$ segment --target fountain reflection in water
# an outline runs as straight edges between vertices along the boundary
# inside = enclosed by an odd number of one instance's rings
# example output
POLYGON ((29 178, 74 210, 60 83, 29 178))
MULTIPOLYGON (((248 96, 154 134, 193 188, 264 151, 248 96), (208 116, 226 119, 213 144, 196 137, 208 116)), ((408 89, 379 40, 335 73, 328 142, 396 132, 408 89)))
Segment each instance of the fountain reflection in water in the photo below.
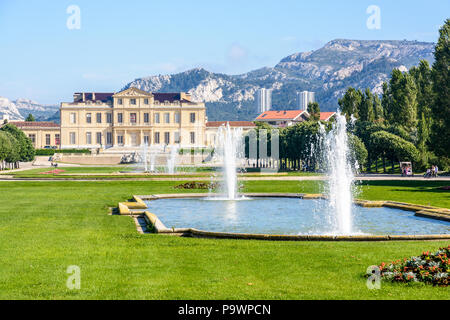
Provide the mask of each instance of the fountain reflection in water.
POLYGON ((352 191, 354 176, 354 171, 358 164, 352 162, 351 152, 348 139, 346 118, 338 112, 335 120, 330 131, 327 134, 321 125, 321 132, 323 147, 323 154, 328 173, 327 193, 329 197, 329 214, 334 234, 349 235, 354 233, 352 220, 352 210, 353 198, 352 191))
POLYGON ((235 200, 242 199, 238 193, 238 189, 237 168, 242 165, 244 155, 244 143, 243 139, 242 128, 231 128, 228 122, 227 125, 219 128, 217 135, 216 155, 222 163, 222 171, 223 175, 222 182, 222 192, 225 196, 225 200, 235 200))

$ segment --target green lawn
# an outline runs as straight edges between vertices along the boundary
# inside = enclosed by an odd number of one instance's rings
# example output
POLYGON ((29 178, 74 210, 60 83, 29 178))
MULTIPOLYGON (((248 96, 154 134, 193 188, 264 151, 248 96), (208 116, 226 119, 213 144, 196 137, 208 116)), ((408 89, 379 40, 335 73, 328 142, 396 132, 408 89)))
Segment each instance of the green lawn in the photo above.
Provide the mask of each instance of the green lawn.
MULTIPOLYGON (((15 172, 1 171, 0 174, 8 175, 12 175, 17 178, 28 178, 51 179, 57 178, 62 179, 125 179, 136 178, 136 175, 131 174, 127 174, 127 172, 133 172, 136 168, 131 165, 123 166, 99 167, 79 166, 81 167, 58 167, 57 170, 64 170, 64 172, 53 174, 43 174, 43 173, 52 171, 56 168, 37 168, 15 172)), ((216 168, 208 167, 197 167, 197 168, 186 166, 188 167, 177 167, 177 173, 185 173, 181 176, 191 178, 209 176, 215 172, 220 175, 221 170, 216 168)), ((316 176, 322 174, 311 172, 288 171, 290 172, 280 172, 280 176, 316 176)), ((251 172, 242 173, 241 175, 248 177, 272 177, 273 174, 251 172)), ((142 175, 141 178, 165 178, 173 176, 162 173, 159 174, 142 175)), ((161 172, 164 172, 164 168, 160 167, 156 169, 161 172)))
POLYGON ((64 173, 76 174, 91 173, 108 174, 123 171, 131 170, 132 168, 126 165, 121 166, 113 166, 109 167, 107 166, 103 167, 89 166, 60 167, 56 168, 48 167, 40 168, 36 168, 27 170, 12 172, 4 171, 0 171, 1 174, 18 175, 18 176, 25 175, 36 175, 43 176, 39 173, 51 171, 57 169, 66 171, 64 173))
MULTIPOLYGON (((97 182, 49 181, 45 182, 0 182, 0 299, 275 299, 450 299, 450 289, 419 285, 398 285, 383 283, 381 290, 370 291, 366 288, 364 274, 368 266, 418 254, 425 250, 435 250, 439 247, 449 245, 449 241, 379 242, 281 242, 197 239, 157 235, 139 235, 133 221, 130 217, 108 215, 108 209, 134 194, 175 193, 173 186, 182 182, 146 181, 101 181, 97 182), (81 290, 68 290, 65 285, 67 277, 66 267, 77 264, 81 269, 81 290)), ((449 194, 436 188, 447 183, 434 181, 415 182, 400 181, 396 182, 372 182, 360 186, 360 197, 368 199, 388 199, 435 205, 450 208, 449 194)), ((245 184, 245 192, 321 192, 321 181, 250 181, 245 184)))

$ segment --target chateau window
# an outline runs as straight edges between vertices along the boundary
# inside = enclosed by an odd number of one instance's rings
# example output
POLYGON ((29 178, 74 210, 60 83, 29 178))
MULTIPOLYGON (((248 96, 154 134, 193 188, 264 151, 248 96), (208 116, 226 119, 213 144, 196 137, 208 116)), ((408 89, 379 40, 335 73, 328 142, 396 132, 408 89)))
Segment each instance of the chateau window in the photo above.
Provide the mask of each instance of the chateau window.
POLYGON ((159 124, 160 122, 160 114, 159 113, 155 113, 154 119, 154 123, 155 123, 159 124))
POLYGON ((195 113, 190 113, 190 123, 195 123, 196 119, 196 117, 195 113))
POLYGON ((98 123, 102 123, 102 114, 101 113, 97 113, 96 116, 96 122, 98 123))
POLYGON ((130 116, 130 123, 131 123, 135 124, 136 122, 136 113, 131 113, 130 116))
POLYGON ((123 145, 124 144, 123 135, 118 135, 117 138, 117 142, 119 145, 123 145))
POLYGON ((92 143, 92 137, 91 132, 87 132, 86 135, 86 143, 87 145, 91 145, 92 143))
POLYGON ((28 136, 33 144, 34 145, 36 141, 36 135, 34 134, 29 134, 28 136))
POLYGON ((70 144, 74 145, 76 142, 75 132, 70 132, 70 144))
POLYGON ((130 99, 130 104, 132 105, 136 105, 136 99, 130 99))
POLYGON ((45 139, 46 143, 46 144, 48 147, 51 143, 51 139, 50 134, 46 134, 45 137, 46 141, 45 139))
POLYGON ((147 98, 144 99, 144 104, 147 105, 149 104, 149 99, 147 98))
POLYGON ((181 117, 180 118, 180 113, 178 112, 176 112, 174 116, 175 123, 180 123, 181 117))
POLYGON ((165 132, 164 135, 164 142, 166 145, 170 144, 170 132, 165 132))
POLYGON ((60 134, 55 134, 55 145, 59 146, 60 144, 60 134))
POLYGON ((195 144, 195 132, 190 132, 190 142, 191 144, 195 144))
POLYGON ((118 120, 117 118, 118 122, 119 123, 123 123, 123 114, 122 113, 118 113, 118 120))
POLYGON ((180 134, 179 132, 175 132, 174 135, 174 143, 178 143, 176 144, 180 143, 180 134))
POLYGON ((96 143, 98 144, 102 144, 102 134, 101 132, 97 132, 96 137, 96 143))
POLYGON ((76 113, 70 113, 70 122, 71 124, 75 124, 76 122, 76 113))
POLYGON ((123 104, 123 100, 121 99, 122 98, 118 99, 118 104, 121 105, 123 104))
POLYGON ((111 132, 107 132, 106 143, 107 145, 111 145, 112 143, 112 134, 111 132))
POLYGON ((112 114, 110 113, 108 113, 106 114, 107 118, 106 119, 107 123, 112 123, 112 114))
POLYGON ((150 136, 146 135, 144 137, 144 143, 145 145, 149 145, 149 137, 150 136))
POLYGON ((149 123, 149 113, 144 113, 144 123, 149 123))
POLYGON ((91 113, 87 113, 86 116, 86 123, 89 123, 90 125, 91 121, 91 113))
POLYGON ((164 119, 165 121, 163 122, 167 123, 170 123, 170 113, 165 113, 164 115, 164 119))
POLYGON ((159 132, 155 132, 154 135, 154 142, 155 144, 159 144, 160 142, 160 134, 159 132))

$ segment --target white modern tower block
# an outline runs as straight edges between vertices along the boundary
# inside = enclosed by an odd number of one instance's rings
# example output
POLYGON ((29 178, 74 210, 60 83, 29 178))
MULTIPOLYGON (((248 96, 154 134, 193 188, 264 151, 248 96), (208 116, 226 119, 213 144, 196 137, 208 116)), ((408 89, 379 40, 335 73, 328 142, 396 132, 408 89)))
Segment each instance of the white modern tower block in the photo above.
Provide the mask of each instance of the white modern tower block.
POLYGON ((257 109, 259 113, 262 113, 271 109, 272 103, 271 94, 272 96, 272 90, 270 89, 260 88, 256 93, 256 97, 257 109))
POLYGON ((303 91, 301 92, 297 92, 297 106, 299 109, 300 110, 307 110, 307 107, 310 102, 315 102, 315 92, 303 91))

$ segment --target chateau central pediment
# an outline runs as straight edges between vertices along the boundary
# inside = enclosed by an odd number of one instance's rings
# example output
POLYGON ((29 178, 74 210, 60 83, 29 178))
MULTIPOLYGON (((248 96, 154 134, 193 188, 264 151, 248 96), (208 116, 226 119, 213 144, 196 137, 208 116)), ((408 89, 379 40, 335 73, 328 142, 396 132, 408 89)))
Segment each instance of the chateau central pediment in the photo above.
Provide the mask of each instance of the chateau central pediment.
POLYGON ((150 97, 154 96, 150 93, 136 88, 131 88, 124 90, 113 95, 113 97, 137 97, 141 96, 150 97))

